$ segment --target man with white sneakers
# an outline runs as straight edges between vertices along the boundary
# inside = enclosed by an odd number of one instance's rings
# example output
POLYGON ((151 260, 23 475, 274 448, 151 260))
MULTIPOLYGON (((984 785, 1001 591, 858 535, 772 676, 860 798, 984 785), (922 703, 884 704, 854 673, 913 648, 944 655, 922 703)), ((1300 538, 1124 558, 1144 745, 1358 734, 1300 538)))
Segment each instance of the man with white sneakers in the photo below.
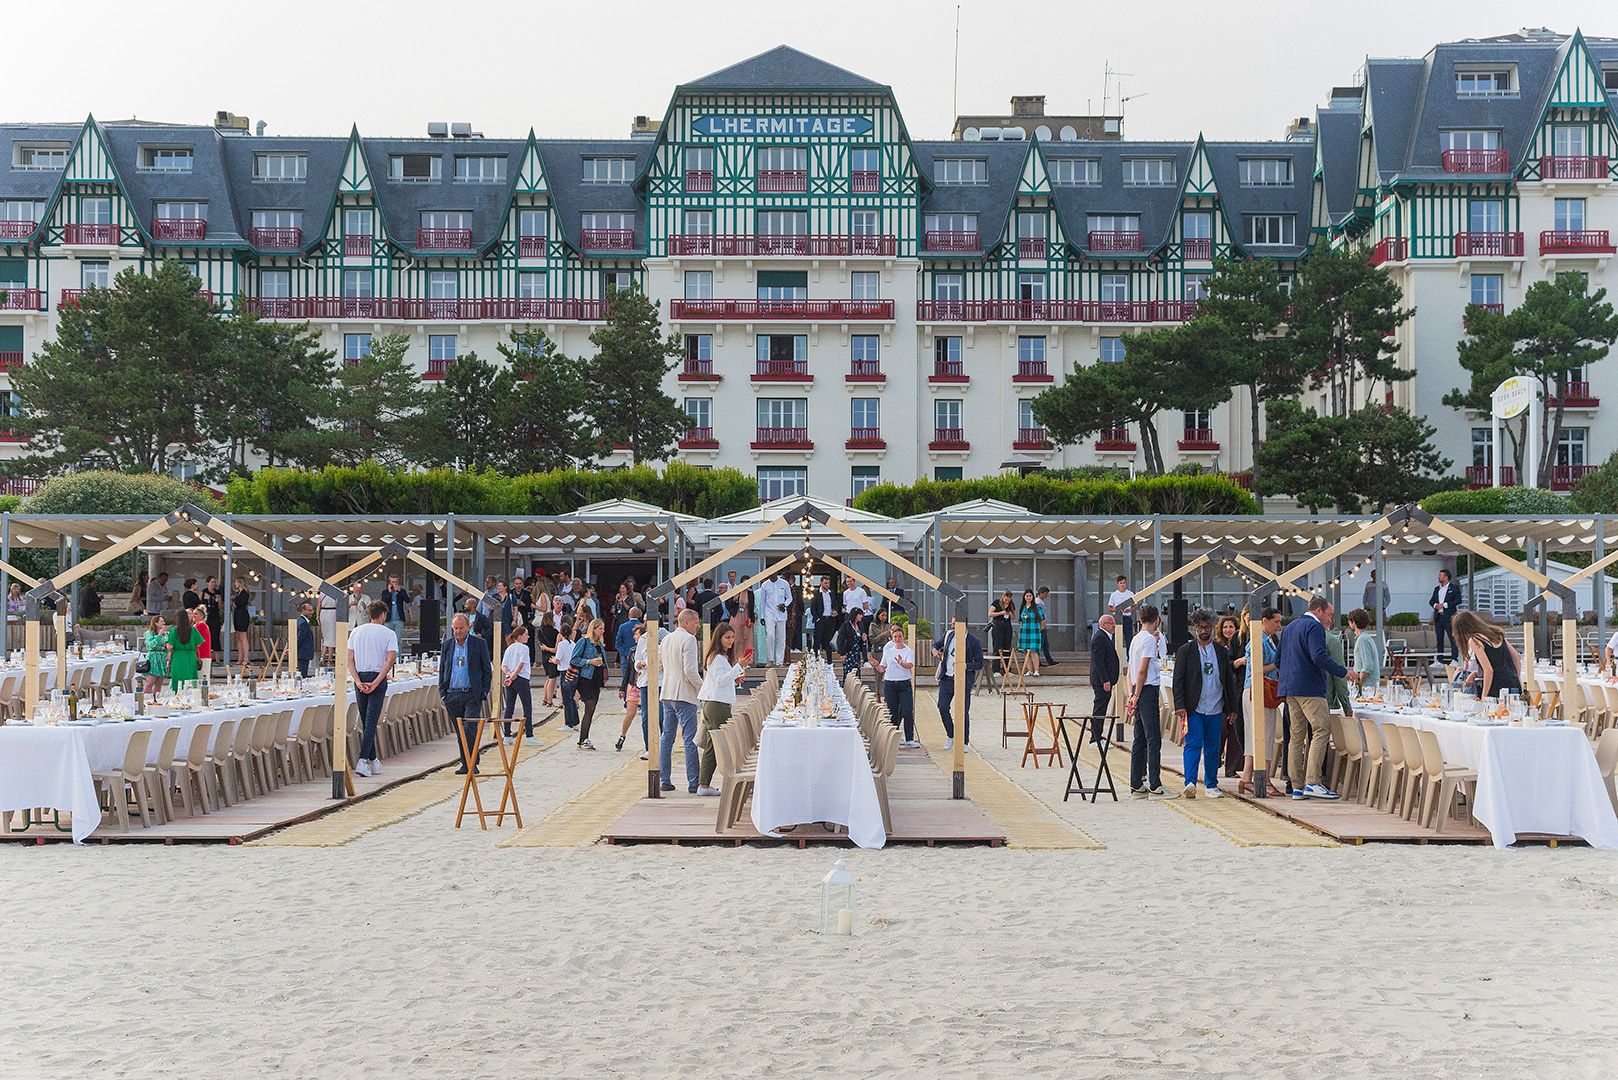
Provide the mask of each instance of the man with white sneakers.
POLYGON ((1217 782, 1224 723, 1234 720, 1240 705, 1240 691, 1228 649, 1214 639, 1215 615, 1209 608, 1199 607, 1189 616, 1195 639, 1184 643, 1175 654, 1172 692, 1176 717, 1185 734, 1183 744, 1184 794, 1187 799, 1196 799, 1199 761, 1203 767, 1204 788, 1207 798, 1223 797, 1217 782))
POLYGON ((771 664, 781 664, 785 656, 788 613, 792 600, 791 588, 781 571, 777 572, 763 587, 763 610, 760 614, 765 624, 767 661, 771 664))
POLYGON ((398 637, 384 623, 388 615, 388 606, 380 601, 372 601, 368 608, 369 622, 351 631, 348 638, 347 665, 355 687, 357 707, 362 726, 360 754, 353 771, 364 776, 376 776, 381 771, 376 749, 376 731, 387 692, 387 681, 396 660, 399 649, 398 637))

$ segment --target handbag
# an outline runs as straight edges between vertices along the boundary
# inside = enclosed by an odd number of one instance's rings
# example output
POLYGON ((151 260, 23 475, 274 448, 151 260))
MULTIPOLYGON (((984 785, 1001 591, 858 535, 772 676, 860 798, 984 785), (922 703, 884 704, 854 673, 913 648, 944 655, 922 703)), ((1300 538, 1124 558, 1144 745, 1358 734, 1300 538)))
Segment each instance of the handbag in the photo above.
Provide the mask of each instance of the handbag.
POLYGON ((1279 708, 1282 701, 1278 687, 1278 680, 1267 677, 1263 678, 1263 703, 1265 708, 1270 709, 1279 708))
POLYGON ((151 663, 149 655, 140 657, 136 662, 134 670, 136 674, 143 675, 151 675, 151 663))

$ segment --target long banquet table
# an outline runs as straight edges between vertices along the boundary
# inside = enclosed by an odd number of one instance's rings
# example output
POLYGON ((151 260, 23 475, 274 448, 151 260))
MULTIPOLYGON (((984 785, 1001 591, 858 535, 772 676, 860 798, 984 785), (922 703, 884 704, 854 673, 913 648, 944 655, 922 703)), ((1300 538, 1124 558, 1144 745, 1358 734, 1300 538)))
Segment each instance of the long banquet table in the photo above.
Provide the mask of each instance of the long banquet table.
POLYGON ((1372 720, 1380 730, 1385 722, 1434 732, 1447 764, 1467 767, 1479 773, 1473 816, 1488 828, 1496 848, 1510 847, 1520 833, 1580 837, 1593 847, 1618 851, 1618 821, 1584 729, 1576 725, 1537 726, 1483 725, 1416 710, 1392 710, 1355 703, 1355 715, 1372 720))
MULTIPOLYGON (((126 659, 133 661, 145 654, 132 651, 89 652, 82 658, 68 656, 68 669, 70 675, 84 668, 90 668, 92 684, 102 682, 111 669, 126 659)), ((0 700, 22 697, 23 667, 0 662, 0 700)), ((40 669, 43 675, 42 690, 47 693, 58 688, 57 681, 59 666, 56 654, 48 653, 41 656, 40 669)))
MULTIPOLYGON (((180 728, 176 756, 183 755, 197 726, 229 720, 240 720, 289 709, 293 712, 291 731, 295 735, 307 708, 334 702, 334 694, 328 691, 283 698, 264 698, 246 703, 94 725, 42 725, 8 724, 0 727, 0 811, 17 811, 46 807, 71 813, 73 842, 82 843, 100 824, 101 814, 92 773, 121 768, 132 734, 143 730, 152 732, 147 763, 155 762, 166 730, 180 728)), ((436 676, 398 678, 389 681, 388 696, 436 683, 436 676)))
MULTIPOLYGON (((847 827, 850 840, 863 849, 884 847, 886 835, 870 761, 851 706, 828 669, 821 670, 826 679, 822 692, 837 706, 836 721, 795 716, 783 700, 765 720, 761 733, 751 817, 759 832, 776 837, 781 826, 830 821, 847 827)), ((797 664, 790 666, 782 686, 792 686, 797 676, 797 664)))

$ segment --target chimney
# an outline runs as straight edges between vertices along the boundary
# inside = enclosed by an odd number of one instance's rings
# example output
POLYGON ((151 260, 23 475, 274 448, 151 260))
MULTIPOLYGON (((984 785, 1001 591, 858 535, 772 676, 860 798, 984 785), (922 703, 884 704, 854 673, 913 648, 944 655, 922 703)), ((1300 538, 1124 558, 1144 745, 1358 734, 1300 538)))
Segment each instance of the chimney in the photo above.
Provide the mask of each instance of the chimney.
POLYGON ((430 139, 448 138, 448 126, 447 122, 436 121, 427 123, 427 134, 430 139))
POLYGON ((1045 95, 1039 95, 1013 95, 1010 99, 1013 116, 1045 116, 1045 95))
POLYGON ((1312 142, 1314 138, 1314 126, 1312 118, 1305 116, 1294 119, 1287 127, 1284 134, 1285 142, 1312 142))
POLYGON ((263 136, 267 125, 265 121, 261 120, 255 124, 255 134, 258 136, 263 136))
POLYGON ((632 120, 630 135, 631 139, 638 139, 655 138, 660 128, 660 122, 652 119, 646 115, 636 115, 632 120))
POLYGON ((223 133, 241 133, 245 134, 249 127, 249 117, 241 116, 225 110, 220 110, 216 112, 213 124, 215 128, 223 133))

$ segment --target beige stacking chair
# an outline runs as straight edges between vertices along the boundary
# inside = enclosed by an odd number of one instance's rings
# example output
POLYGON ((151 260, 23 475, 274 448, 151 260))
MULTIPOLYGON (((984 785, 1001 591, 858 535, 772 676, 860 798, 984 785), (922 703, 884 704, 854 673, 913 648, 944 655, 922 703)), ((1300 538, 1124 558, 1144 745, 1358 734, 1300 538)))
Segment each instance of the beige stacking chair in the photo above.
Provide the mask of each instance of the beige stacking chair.
POLYGON ((318 705, 305 708, 300 715, 297 734, 289 738, 287 748, 291 765, 304 782, 312 781, 317 774, 318 752, 314 746, 322 728, 320 716, 323 712, 329 714, 332 705, 318 705))
POLYGON ((1332 789, 1349 797, 1357 790, 1363 776, 1366 753, 1362 732, 1353 718, 1334 712, 1328 714, 1331 739, 1335 754, 1332 789))
POLYGON ((276 712, 267 759, 272 777, 276 782, 277 787, 288 786, 292 783, 294 774, 292 766, 290 744, 291 740, 290 729, 292 717, 292 709, 276 712))
POLYGON ((1618 727, 1612 727, 1604 731, 1596 744, 1595 753, 1596 761, 1610 800, 1618 813, 1618 785, 1615 785, 1615 767, 1618 767, 1618 727))
POLYGON ((206 761, 204 773, 208 785, 212 790, 214 806, 231 806, 245 799, 238 791, 234 750, 238 721, 233 718, 219 721, 216 728, 212 751, 206 761))
POLYGON ((1397 730, 1401 741, 1405 771, 1405 782, 1403 790, 1402 815, 1406 821, 1415 818, 1416 797, 1430 779, 1426 773, 1424 757, 1416 729, 1400 726, 1397 730))
POLYGON ((1419 729, 1415 733, 1422 755, 1425 780, 1425 789, 1421 812, 1421 823, 1442 833, 1458 793, 1464 789, 1467 795, 1468 817, 1470 821, 1478 776, 1477 771, 1457 766, 1448 766, 1444 760, 1437 737, 1433 732, 1419 729))
POLYGON ((150 729, 132 732, 123 765, 120 769, 92 773, 94 782, 105 787, 106 800, 103 808, 115 816, 121 830, 127 832, 130 826, 129 806, 132 798, 143 825, 149 828, 153 822, 149 808, 150 794, 147 783, 146 762, 151 733, 150 729))
POLYGON ((1381 790, 1387 760, 1381 737, 1375 723, 1367 719, 1360 719, 1359 723, 1364 737, 1366 758, 1362 768, 1364 776, 1360 801, 1375 808, 1381 801, 1381 790))
POLYGON ((259 786, 253 772, 253 749, 255 734, 258 723, 263 716, 241 718, 237 725, 232 756, 241 801, 249 801, 255 794, 255 788, 259 786))
POLYGON ((160 824, 166 824, 174 818, 174 807, 171 791, 172 783, 171 774, 175 767, 174 760, 181 728, 177 726, 166 729, 163 733, 155 763, 146 765, 148 790, 150 791, 154 810, 160 824))
POLYGON ((197 816, 199 808, 204 815, 211 810, 209 794, 211 787, 209 772, 211 765, 208 756, 209 741, 213 731, 213 725, 205 723, 197 726, 193 731, 189 749, 185 759, 174 762, 173 768, 174 776, 171 798, 177 796, 179 802, 183 804, 191 817, 197 816))
POLYGON ((1405 758, 1403 741, 1398 734, 1400 725, 1385 722, 1381 727, 1385 748, 1385 766, 1387 770, 1386 793, 1385 799, 1377 808, 1392 813, 1396 812, 1406 776, 1408 766, 1405 758))
POLYGON ((756 771, 741 764, 744 756, 740 733, 733 724, 726 724, 710 733, 721 781, 721 787, 716 816, 716 833, 726 833, 740 818, 743 804, 756 785, 756 771))
POLYGON ((884 825, 885 832, 891 833, 893 829, 888 786, 888 781, 896 765, 901 732, 891 725, 887 725, 873 745, 872 764, 872 775, 876 788, 884 825))

